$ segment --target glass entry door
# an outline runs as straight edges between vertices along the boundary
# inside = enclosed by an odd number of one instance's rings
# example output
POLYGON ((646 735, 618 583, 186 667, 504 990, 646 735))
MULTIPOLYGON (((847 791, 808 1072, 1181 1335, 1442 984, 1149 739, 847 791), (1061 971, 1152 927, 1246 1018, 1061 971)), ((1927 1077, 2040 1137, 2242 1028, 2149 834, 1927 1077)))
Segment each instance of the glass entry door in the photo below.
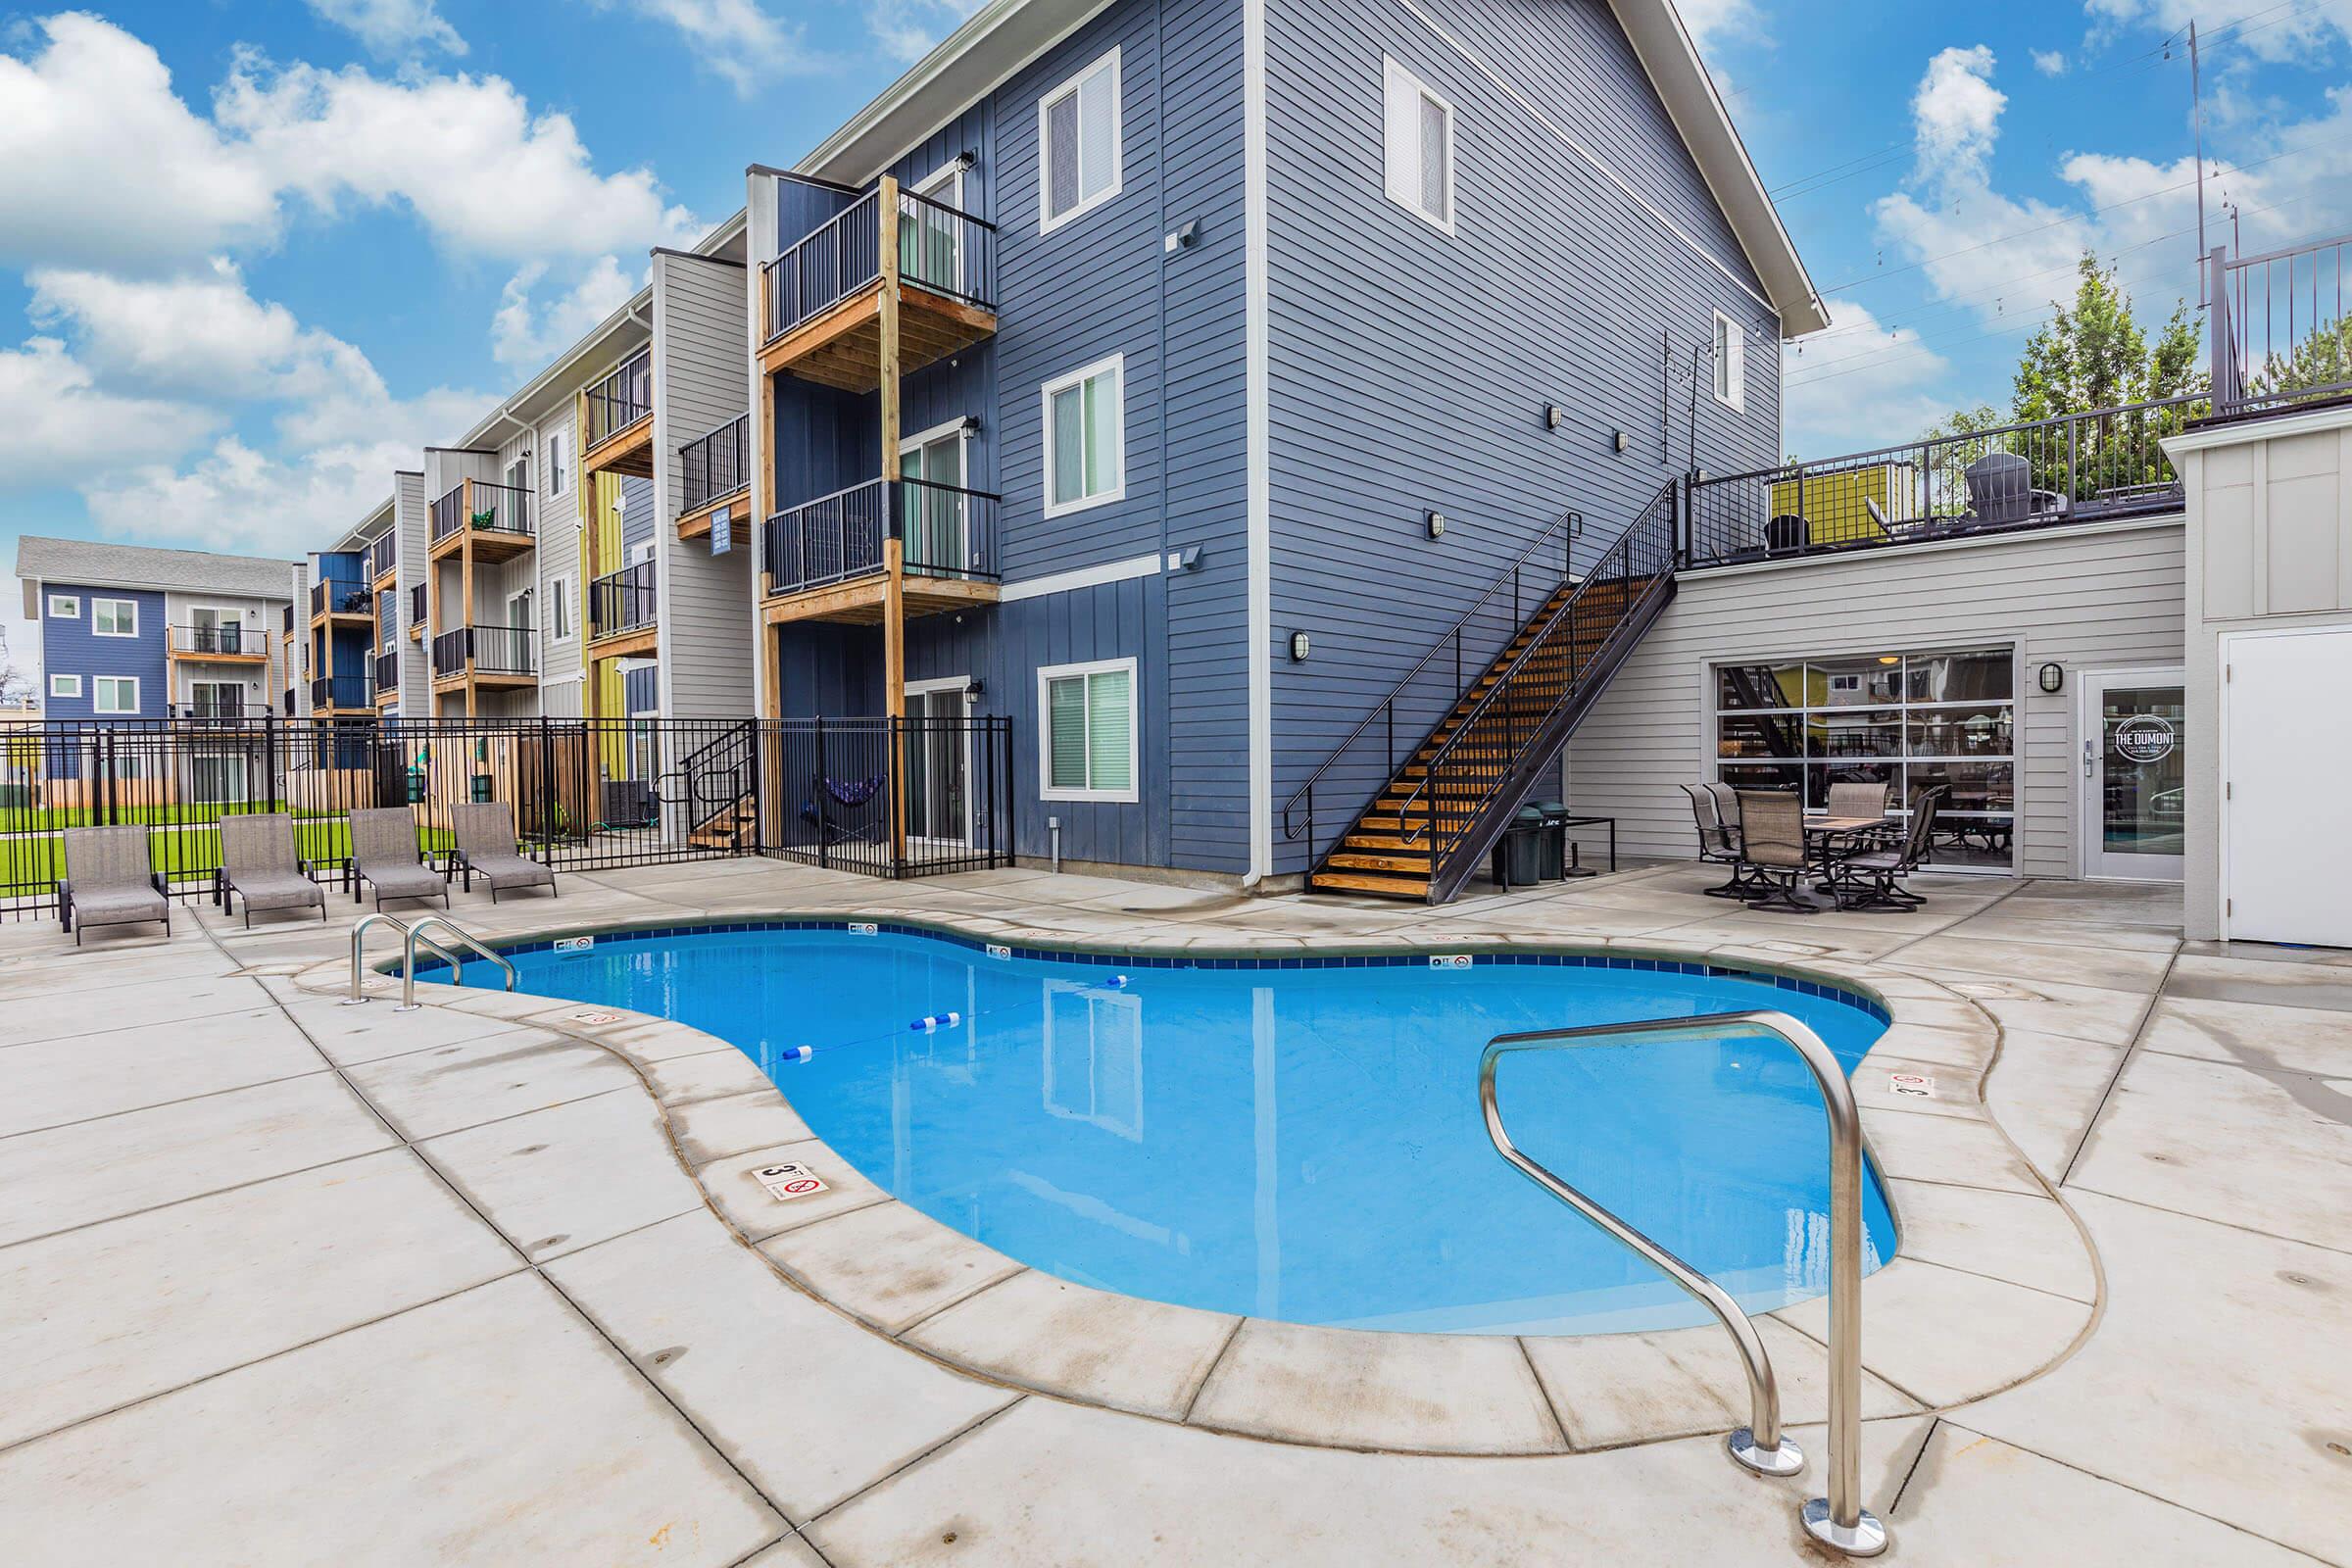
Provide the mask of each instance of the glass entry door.
POLYGON ((963 441, 960 426, 927 439, 912 441, 901 448, 901 478, 923 482, 901 485, 905 557, 907 569, 938 575, 960 574, 969 564, 965 541, 966 503, 963 441))
POLYGON ((968 732, 962 721, 966 714, 966 683, 959 679, 953 684, 908 688, 906 700, 908 789, 906 822, 908 836, 936 843, 966 844, 971 839, 968 732))
POLYGON ((2085 674, 2082 685, 2082 774, 2084 797, 2084 874, 2090 877, 2172 881, 2182 877, 2184 700, 2181 673, 2175 669, 2085 674))

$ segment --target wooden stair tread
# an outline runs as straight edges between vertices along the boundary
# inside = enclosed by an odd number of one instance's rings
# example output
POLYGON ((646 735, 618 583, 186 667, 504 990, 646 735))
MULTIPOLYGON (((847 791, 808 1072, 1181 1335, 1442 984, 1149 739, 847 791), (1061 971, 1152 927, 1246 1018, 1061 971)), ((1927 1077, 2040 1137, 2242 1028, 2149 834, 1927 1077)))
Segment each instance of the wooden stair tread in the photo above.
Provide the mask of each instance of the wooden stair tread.
POLYGON ((1334 872, 1316 871, 1311 878, 1311 886, 1420 901, 1426 900, 1429 884, 1428 877, 1409 878, 1350 872, 1334 872))

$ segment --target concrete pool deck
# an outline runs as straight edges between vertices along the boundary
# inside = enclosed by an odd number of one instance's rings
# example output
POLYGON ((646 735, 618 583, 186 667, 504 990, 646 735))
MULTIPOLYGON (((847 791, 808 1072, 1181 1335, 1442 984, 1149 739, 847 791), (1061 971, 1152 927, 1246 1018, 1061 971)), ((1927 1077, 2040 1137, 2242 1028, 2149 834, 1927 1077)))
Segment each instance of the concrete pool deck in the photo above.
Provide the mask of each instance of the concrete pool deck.
MULTIPOLYGON (((1815 1473, 1780 1483, 1738 1472, 1713 1435, 1744 1418, 1735 1366, 1717 1332, 1569 1342, 1530 1351, 1527 1454, 1367 1452, 1454 1420, 1477 1378, 1341 1356, 1355 1400, 1295 1396, 1333 1389, 1330 1341, 1404 1340, 1220 1320, 1066 1287, 922 1221, 832 1161, 828 1206, 779 1222, 746 1175, 808 1134, 741 1054, 678 1025, 581 1021, 579 1004, 468 993, 406 1015, 307 991, 348 951, 349 903, 330 924, 185 928, 171 940, 99 935, 77 956, 53 925, 0 927, 0 1515, 22 1561, 822 1563, 1817 1561, 1794 1510, 1819 1486, 1820 1429, 1798 1425, 1815 1473)), ((1676 865, 1438 908, 1232 896, 1019 869, 895 885, 755 861, 567 876, 562 901, 459 899, 465 924, 488 935, 787 911, 872 914, 1039 942, 1281 952, 1398 944, 1444 952, 1533 943, 1686 953, 1842 977, 1888 998, 1904 1054, 1938 1080, 1933 1107, 1872 1107, 1870 1133, 1905 1226, 1905 1252, 1865 1289, 1865 1499, 1893 1529, 1892 1562, 2092 1564, 2341 1562, 2352 1525, 2352 956, 2181 944, 2173 891, 1941 877, 1917 914, 1771 917, 1695 897, 1703 872, 1676 865), (1948 1088, 1987 1066, 1983 1107, 1948 1088)), ((1792 1417, 1817 1420, 1803 1306, 1774 1333, 1792 1417)))

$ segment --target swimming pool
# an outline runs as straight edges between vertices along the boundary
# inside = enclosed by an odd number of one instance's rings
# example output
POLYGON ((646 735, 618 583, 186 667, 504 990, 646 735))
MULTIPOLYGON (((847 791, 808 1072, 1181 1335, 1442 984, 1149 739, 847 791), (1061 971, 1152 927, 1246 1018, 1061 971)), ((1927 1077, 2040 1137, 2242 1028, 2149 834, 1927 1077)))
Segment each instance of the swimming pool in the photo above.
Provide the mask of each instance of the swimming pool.
MULTIPOLYGON (((1193 960, 1018 953, 903 928, 780 921, 769 926, 599 937, 586 951, 510 950, 525 991, 640 1010, 709 1031, 758 1060, 816 1134, 870 1180, 922 1211, 1038 1269, 1090 1286, 1186 1305, 1312 1324, 1430 1332, 1578 1333, 1694 1324, 1705 1313, 1639 1259, 1509 1169, 1490 1146, 1478 1111, 1476 1067, 1487 1040, 1504 1031, 1759 1007, 1781 1008, 1814 1027, 1850 1072, 1886 1025, 1873 1004, 1820 986, 1684 965, 1482 956, 1463 968, 1411 960, 1193 960)), ((1762 1311, 1825 1291, 1830 1263, 1825 1117, 1807 1071, 1788 1047, 1763 1037, 1727 1042, 1662 1041, 1511 1058, 1500 1077, 1500 1102, 1521 1148, 1762 1311)), ((1894 1228, 1875 1177, 1865 1187, 1865 1268, 1894 1253, 1894 1228)))

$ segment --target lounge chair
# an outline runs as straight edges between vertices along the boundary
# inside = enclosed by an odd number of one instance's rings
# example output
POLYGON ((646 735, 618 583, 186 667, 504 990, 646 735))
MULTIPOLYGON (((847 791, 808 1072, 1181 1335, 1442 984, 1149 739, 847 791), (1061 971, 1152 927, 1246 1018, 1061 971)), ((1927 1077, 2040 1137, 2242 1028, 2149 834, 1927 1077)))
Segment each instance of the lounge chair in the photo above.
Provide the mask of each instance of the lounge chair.
POLYGON ((250 930, 254 910, 301 909, 316 906, 322 921, 327 917, 325 890, 312 878, 312 866, 298 855, 292 815, 284 813, 223 815, 219 826, 222 865, 217 873, 217 888, 224 902, 230 893, 243 901, 245 925, 250 930))
POLYGON ((558 889, 553 867, 519 855, 511 806, 502 802, 455 805, 451 809, 456 841, 453 863, 463 871, 466 891, 470 891, 472 878, 478 873, 488 881, 494 905, 500 892, 543 886, 554 896, 558 889))
MULTIPOLYGON (((355 808, 348 813, 352 865, 357 881, 374 886, 378 910, 385 899, 421 900, 439 897, 447 908, 450 895, 447 877, 423 864, 417 842, 416 817, 408 807, 355 808)), ((355 882, 354 901, 359 903, 363 895, 355 882)))
POLYGON ((1745 899, 1757 890, 1741 866, 1737 830, 1725 822, 1714 785, 1680 785, 1690 799, 1698 835, 1700 862, 1732 866, 1734 873, 1730 882, 1702 890, 1706 896, 1745 899))
POLYGON ((1800 896, 1799 887, 1811 867, 1805 841, 1802 798, 1796 791, 1740 791, 1740 872, 1751 880, 1754 891, 1744 903, 1747 908, 1805 914, 1819 913, 1819 906, 1800 896))
POLYGON ((1971 515, 1962 521, 1962 526, 2000 525, 2026 521, 2039 514, 2061 514, 2068 511, 2066 500, 2055 492, 2034 489, 2032 485, 2032 463, 2016 453, 1994 452, 1981 457, 1963 471, 1971 515))
POLYGON ((1919 791, 1912 799, 1910 827, 1899 843, 1839 858, 1831 862, 1829 887, 1841 909, 1912 909, 1927 900, 1898 886, 1901 878, 1914 870, 1929 850, 1939 803, 1949 787, 1938 785, 1919 791))
POLYGON ((64 929, 73 933, 78 948, 84 927, 160 921, 170 934, 170 907, 165 881, 152 867, 148 830, 141 825, 66 829, 62 835, 67 874, 60 884, 61 913, 64 929))

